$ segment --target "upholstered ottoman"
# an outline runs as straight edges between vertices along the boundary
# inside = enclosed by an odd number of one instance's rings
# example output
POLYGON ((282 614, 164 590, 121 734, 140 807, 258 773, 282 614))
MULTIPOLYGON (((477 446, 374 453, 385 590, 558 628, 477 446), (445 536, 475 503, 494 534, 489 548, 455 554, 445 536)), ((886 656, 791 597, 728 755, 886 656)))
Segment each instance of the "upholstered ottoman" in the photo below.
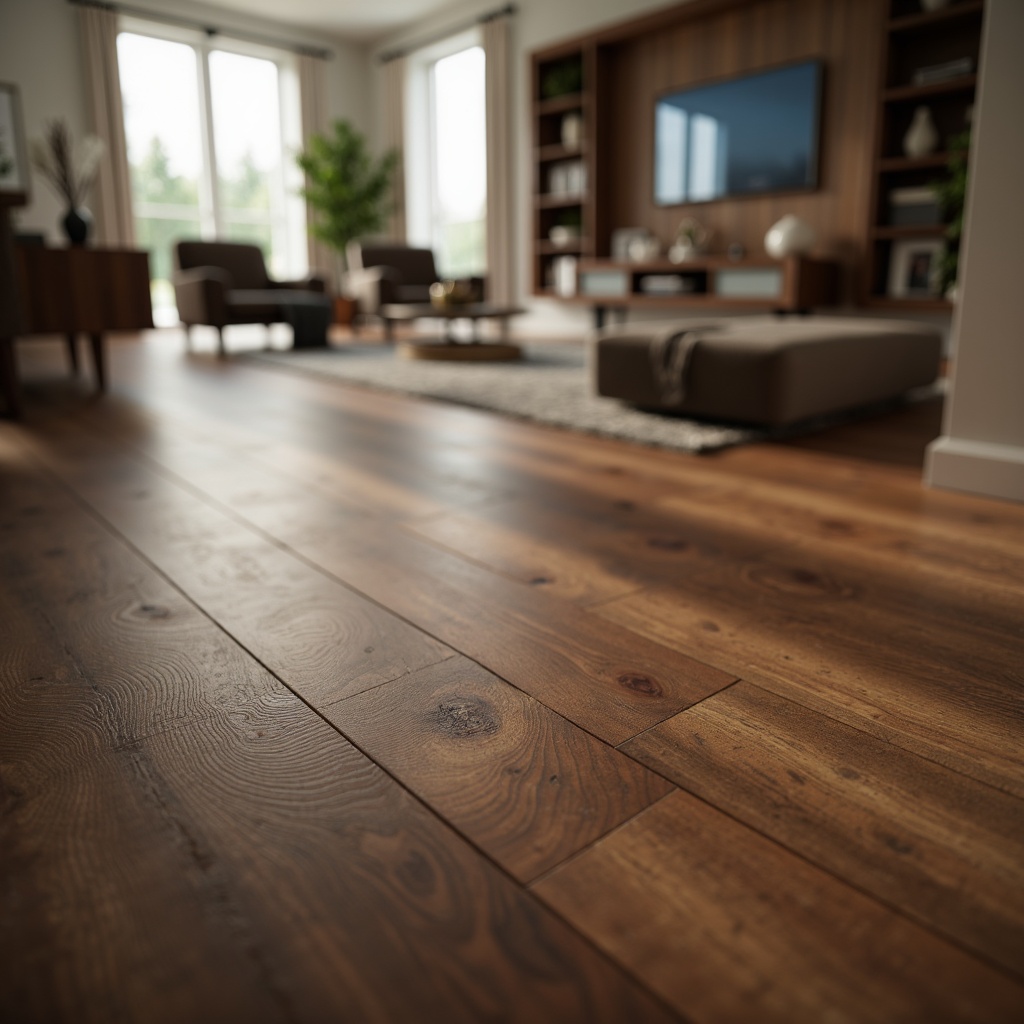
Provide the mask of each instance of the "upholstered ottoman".
POLYGON ((741 423, 782 425, 891 398, 937 379, 943 342, 937 329, 911 322, 848 318, 767 316, 722 318, 669 323, 638 323, 604 328, 597 336, 592 354, 598 395, 618 398, 641 407, 741 423))

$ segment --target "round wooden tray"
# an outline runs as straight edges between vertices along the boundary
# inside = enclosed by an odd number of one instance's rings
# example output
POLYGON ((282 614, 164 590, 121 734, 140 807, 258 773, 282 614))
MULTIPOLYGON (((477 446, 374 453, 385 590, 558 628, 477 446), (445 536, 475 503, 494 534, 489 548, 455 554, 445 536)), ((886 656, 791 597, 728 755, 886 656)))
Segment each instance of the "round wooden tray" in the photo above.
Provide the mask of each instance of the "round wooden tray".
POLYGON ((398 345, 399 354, 405 359, 448 361, 517 361, 523 356, 520 346, 508 343, 454 342, 437 342, 405 341, 398 345))

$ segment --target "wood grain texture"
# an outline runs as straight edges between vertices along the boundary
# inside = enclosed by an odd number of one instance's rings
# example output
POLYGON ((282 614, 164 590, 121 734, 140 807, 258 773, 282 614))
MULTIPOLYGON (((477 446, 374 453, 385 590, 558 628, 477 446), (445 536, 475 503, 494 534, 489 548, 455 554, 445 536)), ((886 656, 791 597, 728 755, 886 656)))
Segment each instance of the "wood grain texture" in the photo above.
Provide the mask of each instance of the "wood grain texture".
POLYGON ((70 435, 51 427, 56 443, 35 442, 35 451, 145 555, 178 583, 188 596, 292 688, 313 704, 325 704, 451 657, 452 651, 307 565, 131 456, 113 451, 85 434, 70 435))
POLYGON ((717 664, 721 669, 971 777, 1024 797, 1024 764, 1019 741, 1024 720, 1018 635, 1014 610, 1005 604, 991 617, 930 583, 901 588, 904 605, 879 599, 877 580, 864 587, 816 560, 798 556, 752 566, 728 580, 699 579, 692 573, 683 585, 652 589, 603 606, 597 611, 614 622, 717 664))
POLYGON ((846 297, 854 298, 854 274, 865 257, 871 178, 871 142, 874 136, 879 55, 877 45, 883 17, 881 0, 765 0, 682 22, 619 42, 612 50, 608 74, 614 103, 601 115, 617 144, 606 166, 610 224, 646 227, 667 246, 674 238, 683 207, 656 207, 653 200, 654 103, 665 92, 732 78, 811 58, 824 60, 827 70, 823 98, 820 178, 816 190, 700 204, 698 216, 715 233, 718 252, 735 240, 752 253, 762 252, 765 228, 789 212, 815 225, 820 252, 838 256, 846 266, 846 297))
POLYGON ((672 790, 672 785, 568 722, 534 700, 468 660, 459 657, 331 705, 323 713, 344 735, 522 882, 528 882, 557 865, 672 790))
POLYGON ((59 487, 41 477, 8 441, 0 436, 0 455, 6 467, 0 482, 0 634, 0 701, 4 702, 8 756, 13 754, 12 743, 30 753, 48 750, 46 759, 35 758, 37 770, 68 766, 75 750, 117 745, 280 689, 279 681, 239 651, 229 638, 59 487), (55 713, 64 702, 79 709, 77 715, 55 713), (70 647, 78 652, 73 659, 65 655, 70 647))
MULTIPOLYGON (((730 683, 734 677, 664 648, 523 585, 488 572, 403 531, 367 519, 349 518, 344 529, 335 527, 331 501, 286 478, 276 477, 277 502, 246 502, 215 473, 202 475, 204 492, 338 579, 448 646, 427 665, 444 659, 450 647, 459 650, 571 721, 614 745, 730 683)), ((320 683, 324 673, 314 667, 309 680, 299 674, 319 650, 332 657, 333 644, 321 649, 316 618, 307 628, 298 616, 334 584, 228 521, 164 478, 150 473, 128 456, 100 456, 87 473, 82 467, 86 451, 101 452, 101 444, 82 439, 73 465, 65 459, 57 468, 71 482, 92 480, 99 470, 107 477, 101 488, 91 481, 82 484, 82 494, 159 565, 169 556, 160 547, 177 534, 198 539, 176 547, 189 560, 174 569, 192 598, 223 620, 233 632, 259 625, 255 634, 236 632, 269 666, 281 665, 281 646, 288 652, 289 667, 280 671, 290 686, 321 707, 376 684, 365 672, 343 685, 320 683), (296 583, 279 589, 271 602, 264 578, 279 561, 296 583), (238 566, 233 565, 232 545, 243 545, 238 566), (245 583, 226 596, 231 579, 245 583), (285 590, 304 595, 284 600, 285 590), (255 545, 260 556, 243 557, 255 545), (253 580, 262 584, 250 597, 253 580)), ((348 601, 382 615, 353 594, 348 601)), ((407 672, 415 668, 407 657, 400 662, 407 672)), ((403 624, 387 633, 401 637, 403 624)), ((367 646, 378 644, 373 632, 367 646)))
POLYGON ((676 792, 535 886, 533 890, 612 955, 624 962, 682 1013, 708 1024, 753 1020, 794 1024, 801 1022, 949 1021, 1012 1022, 1024 1012, 1024 987, 941 941, 928 931, 885 908, 688 794, 676 792))
POLYGON ((208 720, 194 731, 183 750, 179 733, 168 733, 143 741, 138 750, 172 815, 194 829, 196 856, 225 879, 238 916, 249 925, 257 957, 266 967, 293 1019, 312 1022, 339 1018, 380 1022, 407 1020, 479 1020, 666 1021, 672 1017, 594 949, 483 858, 291 695, 234 721, 208 720))
POLYGON ((748 684, 743 681, 625 744, 622 749, 697 795, 832 872, 1010 970, 1024 976, 1024 822, 1020 801, 748 684))

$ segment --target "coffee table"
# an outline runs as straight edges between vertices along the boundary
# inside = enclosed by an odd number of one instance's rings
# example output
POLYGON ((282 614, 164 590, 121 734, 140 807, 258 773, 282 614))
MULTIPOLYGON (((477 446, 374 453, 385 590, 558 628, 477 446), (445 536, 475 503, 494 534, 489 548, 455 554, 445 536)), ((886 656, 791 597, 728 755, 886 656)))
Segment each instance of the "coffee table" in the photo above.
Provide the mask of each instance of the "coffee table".
POLYGON ((405 358, 436 360, 493 361, 510 361, 519 359, 522 353, 519 346, 506 341, 509 318, 524 312, 522 308, 479 303, 456 305, 441 308, 429 303, 417 304, 385 304, 379 311, 386 322, 398 321, 407 322, 422 318, 433 318, 445 321, 446 329, 444 341, 412 340, 403 342, 398 349, 405 358), (480 341, 477 327, 478 320, 499 320, 502 340, 497 344, 480 341), (472 324, 472 338, 468 341, 460 341, 452 335, 452 323, 457 320, 470 320, 472 324))

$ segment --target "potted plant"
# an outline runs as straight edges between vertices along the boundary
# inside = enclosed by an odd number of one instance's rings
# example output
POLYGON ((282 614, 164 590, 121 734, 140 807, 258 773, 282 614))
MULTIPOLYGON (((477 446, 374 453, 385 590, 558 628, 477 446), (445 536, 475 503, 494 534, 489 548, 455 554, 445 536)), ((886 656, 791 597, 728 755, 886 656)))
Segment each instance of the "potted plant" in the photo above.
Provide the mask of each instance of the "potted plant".
MULTIPOLYGON (((345 251, 349 242, 381 230, 391 209, 391 191, 398 160, 397 152, 391 151, 376 159, 370 154, 364 137, 346 121, 336 121, 329 135, 313 135, 308 148, 297 155, 297 163, 307 178, 302 194, 314 212, 313 234, 338 254, 338 284, 345 266, 345 251)), ((339 321, 346 322, 352 318, 351 300, 343 299, 335 305, 339 321)), ((335 294, 340 295, 342 290, 336 287, 335 294)))
POLYGON ((970 140, 970 130, 953 137, 949 143, 949 156, 947 164, 948 177, 933 184, 948 226, 945 232, 944 248, 939 267, 940 283, 940 293, 951 298, 955 296, 957 282, 959 253, 967 188, 968 164, 968 155, 970 140))

